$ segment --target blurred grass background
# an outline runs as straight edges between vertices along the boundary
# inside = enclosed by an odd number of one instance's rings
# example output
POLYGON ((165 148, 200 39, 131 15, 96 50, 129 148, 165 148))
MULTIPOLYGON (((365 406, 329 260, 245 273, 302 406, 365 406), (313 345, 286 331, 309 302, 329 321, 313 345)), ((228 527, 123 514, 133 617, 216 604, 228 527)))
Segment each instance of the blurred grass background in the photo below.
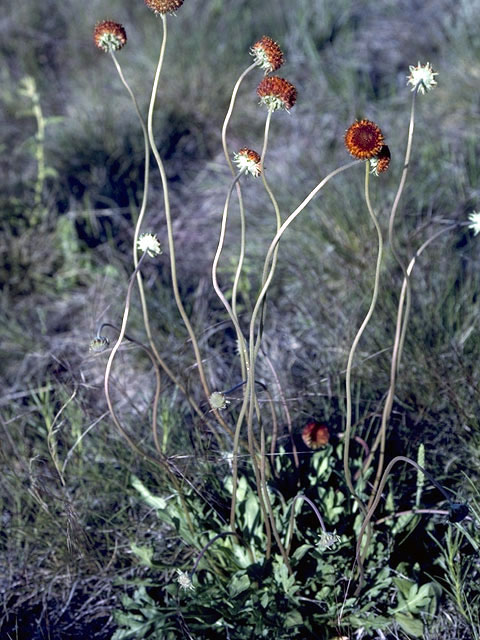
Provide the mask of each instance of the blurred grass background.
MULTIPOLYGON (((102 382, 105 359, 88 355, 88 345, 100 321, 118 323, 131 264, 131 240, 142 191, 143 142, 134 112, 109 58, 93 47, 92 30, 98 19, 113 19, 125 25, 129 44, 117 55, 144 111, 147 107, 162 23, 141 3, 93 0, 85 7, 71 0, 11 3, 0 22, 0 106, 3 121, 0 145, 0 268, 2 321, 0 331, 2 451, 0 589, 5 605, 0 619, 9 633, 28 628, 32 638, 83 637, 85 625, 102 638, 112 632, 111 610, 121 591, 113 578, 132 579, 142 571, 131 561, 130 540, 150 540, 166 545, 153 517, 131 494, 128 472, 156 477, 152 469, 129 453, 106 418, 102 382), (19 91, 23 77, 33 76, 46 119, 45 156, 49 172, 42 191, 44 222, 32 226, 36 164, 34 156, 36 127, 29 100, 19 91), (63 483, 53 463, 56 455, 63 466, 63 483)), ((384 229, 402 169, 410 102, 406 79, 409 64, 430 61, 439 75, 436 91, 419 97, 411 171, 397 217, 397 243, 406 262, 425 239, 448 222, 463 222, 478 205, 480 168, 479 155, 480 1, 472 0, 393 1, 299 0, 261 4, 248 0, 186 0, 178 15, 169 19, 169 40, 155 117, 156 136, 170 181, 182 294, 201 336, 212 388, 227 388, 239 381, 231 362, 236 345, 210 285, 209 268, 216 245, 218 224, 229 179, 221 151, 220 130, 235 80, 250 62, 249 47, 265 33, 280 43, 287 61, 279 73, 297 86, 298 100, 291 114, 275 114, 266 166, 284 218, 326 173, 348 160, 342 134, 355 118, 367 117, 380 124, 392 152, 391 170, 372 184, 372 199, 384 229)), ((282 240, 278 270, 269 299, 264 349, 279 374, 297 430, 310 415, 329 419, 343 407, 342 373, 353 337, 370 301, 376 246, 363 198, 363 172, 360 168, 337 177, 292 226, 282 240)), ((479 245, 466 228, 441 236, 420 258, 414 272, 412 317, 395 406, 391 453, 414 453, 421 441, 427 446, 427 465, 441 482, 469 497, 462 473, 479 478, 479 245)), ((355 375, 358 416, 375 411, 388 384, 390 351, 401 272, 387 255, 378 309, 361 345, 355 375)), ((146 267, 153 323, 166 358, 195 383, 191 352, 169 290, 168 256, 163 255, 159 267, 146 267)), ((246 184, 249 255, 241 291, 245 319, 259 282, 260 264, 276 223, 260 184, 246 184)), ((120 356, 115 378, 124 417, 140 439, 149 437, 144 421, 152 393, 149 363, 128 348, 120 356)), ((251 74, 243 85, 228 137, 232 151, 245 145, 260 150, 265 116, 254 93, 261 74, 251 74)), ((162 407, 162 424, 170 426, 171 452, 195 448, 195 426, 181 398, 172 393, 162 407)), ((165 237, 160 180, 154 173, 145 229, 165 237)), ((140 312, 133 310, 129 332, 141 332, 140 312)), ((226 257, 222 265, 224 284, 232 270, 226 257)), ((269 377, 266 363, 259 374, 269 377)))

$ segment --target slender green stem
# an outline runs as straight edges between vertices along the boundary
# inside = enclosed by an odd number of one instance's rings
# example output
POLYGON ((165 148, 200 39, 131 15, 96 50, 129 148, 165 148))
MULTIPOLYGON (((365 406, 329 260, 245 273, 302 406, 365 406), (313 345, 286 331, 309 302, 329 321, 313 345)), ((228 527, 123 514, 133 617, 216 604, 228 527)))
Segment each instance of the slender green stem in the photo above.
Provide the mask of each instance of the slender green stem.
POLYGON ((242 171, 234 178, 228 191, 222 216, 220 235, 218 244, 212 266, 212 284, 217 295, 223 304, 233 323, 237 336, 238 345, 240 350, 243 355, 243 360, 248 371, 248 357, 245 340, 236 315, 234 314, 231 306, 219 286, 217 276, 218 263, 223 249, 225 238, 229 206, 232 192, 244 172, 242 171))
MULTIPOLYGON (((319 183, 302 202, 290 215, 281 226, 272 241, 266 255, 265 264, 268 265, 277 246, 283 234, 290 225, 328 181, 338 174, 358 164, 361 161, 356 160, 334 170, 323 179, 319 183)), ((273 277, 271 269, 257 299, 252 315, 250 326, 250 336, 249 340, 250 356, 250 364, 254 369, 254 364, 251 359, 254 354, 254 332, 255 322, 263 301, 273 277)), ((254 373, 250 372, 250 374, 247 380, 246 389, 241 409, 237 421, 234 440, 234 452, 238 447, 238 442, 241 426, 245 417, 251 396, 250 387, 254 378, 254 373)), ((230 519, 230 525, 234 529, 236 492, 235 490, 237 479, 237 461, 234 453, 232 477, 234 490, 232 495, 232 499, 230 519)))
POLYGON ((403 192, 407 177, 411 155, 415 120, 415 107, 418 90, 422 83, 420 82, 413 93, 411 108, 406 151, 401 179, 395 196, 390 215, 388 232, 389 236, 389 243, 393 254, 397 262, 401 268, 406 282, 406 296, 405 315, 402 323, 403 304, 399 305, 397 313, 398 317, 398 323, 401 327, 401 334, 399 338, 398 353, 396 356, 395 366, 398 374, 407 327, 411 304, 411 292, 409 280, 405 265, 397 253, 393 240, 393 233, 395 218, 399 203, 403 192))
MULTIPOLYGON (((243 199, 240 183, 236 183, 236 190, 239 204, 240 218, 240 250, 232 288, 232 312, 238 323, 237 306, 237 293, 244 261, 246 241, 246 232, 245 215, 243 199)), ((222 146, 227 163, 233 176, 235 176, 235 170, 231 161, 227 143, 227 130, 233 111, 240 86, 245 78, 257 65, 254 63, 244 70, 235 83, 232 93, 229 106, 222 128, 222 146)), ((241 365, 242 371, 242 378, 246 378, 246 364, 242 352, 240 352, 241 365)))
MULTIPOLYGON (((167 17, 162 13, 163 36, 156 70, 153 84, 147 119, 147 128, 150 145, 156 161, 161 178, 164 198, 165 219, 166 219, 172 286, 176 304, 191 341, 195 356, 199 377, 206 397, 209 398, 210 393, 197 340, 191 324, 184 307, 179 291, 176 268, 176 260, 169 198, 168 183, 164 166, 154 139, 153 128, 153 116, 160 75, 163 64, 167 39, 167 17)), ((221 416, 217 410, 213 410, 215 417, 225 430, 233 437, 233 432, 221 416)))
MULTIPOLYGON (((244 399, 237 424, 237 429, 248 408, 247 426, 248 438, 250 444, 253 439, 253 414, 255 403, 255 393, 252 389, 255 377, 254 373, 255 369, 255 326, 257 316, 262 306, 263 300, 267 292, 274 274, 270 269, 266 280, 259 294, 251 317, 249 335, 249 347, 250 369, 248 377, 244 399)), ((310 193, 302 202, 288 217, 280 227, 272 241, 266 255, 265 264, 270 264, 274 252, 283 234, 289 226, 304 209, 313 198, 330 179, 347 169, 359 163, 359 161, 354 161, 336 169, 326 176, 310 193)), ((253 449, 250 445, 250 451, 257 483, 259 482, 259 476, 257 463, 253 456, 253 449)), ((258 490, 259 484, 256 485, 258 490)), ((232 507, 231 518, 233 512, 232 507)))
POLYGON ((104 377, 104 390, 108 408, 111 416, 117 429, 129 444, 130 448, 143 458, 166 471, 170 478, 179 496, 185 511, 187 523, 191 532, 195 531, 178 481, 163 453, 159 453, 159 458, 154 457, 142 450, 132 438, 123 426, 118 418, 114 409, 110 394, 110 376, 113 363, 116 354, 125 336, 129 313, 131 296, 136 276, 145 258, 146 254, 145 252, 140 259, 130 279, 126 296, 124 312, 118 338, 109 356, 106 367, 104 377))
POLYGON ((363 566, 366 555, 368 551, 368 543, 362 551, 361 549, 363 536, 366 530, 382 496, 383 489, 393 466, 399 462, 407 462, 419 471, 425 475, 444 496, 449 503, 451 503, 449 496, 441 485, 421 466, 416 461, 404 456, 395 456, 386 467, 380 482, 378 488, 375 498, 366 515, 359 532, 356 548, 356 559, 360 572, 360 581, 355 593, 357 597, 363 585, 364 578, 363 573, 363 566))
MULTIPOLYGON (((278 232, 281 226, 281 217, 277 201, 267 181, 264 168, 264 163, 267 149, 272 112, 270 109, 267 115, 265 126, 264 139, 261 157, 261 173, 263 185, 267 192, 274 208, 276 220, 276 232, 278 232)), ((264 324, 266 304, 266 296, 263 300, 260 315, 260 324, 255 347, 255 357, 257 357, 260 347, 264 324)), ((269 265, 273 278, 276 268, 278 253, 278 244, 274 251, 270 265, 264 264, 262 276, 262 287, 268 276, 267 270, 269 265)))
MULTIPOLYGON (((405 302, 405 297, 408 290, 409 282, 417 259, 429 245, 441 235, 458 227, 458 224, 453 224, 439 230, 423 243, 412 258, 406 270, 399 299, 398 308, 400 309, 405 302)), ((376 451, 383 437, 382 428, 378 433, 370 452, 365 461, 363 468, 363 474, 365 474, 369 467, 376 451)), ((391 373, 391 377, 396 374, 395 364, 396 360, 395 355, 396 350, 399 344, 400 325, 401 321, 398 313, 394 348, 392 358, 391 373)), ((392 383, 388 392, 392 399, 386 400, 385 407, 393 401, 392 383)), ((384 416, 386 412, 385 408, 382 417, 382 424, 385 419, 384 416)), ((369 506, 372 500, 371 496, 369 506)))
POLYGON ((301 500, 308 503, 313 510, 319 521, 322 532, 326 534, 327 532, 323 519, 315 503, 302 493, 297 494, 289 507, 291 513, 288 530, 287 531, 287 539, 285 545, 288 556, 290 553, 291 542, 293 535, 293 529, 295 517, 295 506, 298 500, 302 499, 301 500))
POLYGON ((131 295, 136 276, 142 264, 146 254, 143 254, 129 281, 126 298, 124 311, 120 330, 116 341, 110 353, 107 363, 104 376, 104 391, 109 411, 114 422, 117 428, 132 449, 139 455, 149 460, 155 464, 163 466, 164 461, 156 459, 145 452, 138 446, 121 424, 114 409, 110 393, 110 377, 114 359, 119 348, 124 338, 129 315, 131 295))
POLYGON ((365 198, 369 214, 374 224, 377 233, 378 243, 378 248, 373 292, 370 306, 364 319, 353 341, 349 354, 346 372, 346 422, 344 438, 344 451, 343 455, 344 471, 346 481, 348 488, 359 504, 363 509, 363 504, 357 495, 352 483, 349 462, 350 443, 352 426, 352 407, 351 384, 351 373, 356 349, 361 338, 371 318, 375 308, 379 289, 379 284, 380 270, 383 253, 383 240, 381 230, 374 212, 371 205, 369 193, 369 163, 365 162, 365 198))
MULTIPOLYGON (((147 129, 135 96, 124 75, 120 64, 113 50, 111 53, 113 61, 122 83, 126 89, 134 105, 135 110, 143 132, 145 152, 144 188, 139 215, 135 226, 133 242, 133 258, 135 268, 138 264, 138 252, 137 243, 146 210, 148 199, 150 168, 150 149, 147 129)), ((137 280, 145 329, 150 347, 157 361, 160 366, 170 379, 182 392, 186 397, 193 410, 202 418, 205 416, 198 405, 188 392, 186 388, 165 362, 161 356, 154 342, 150 322, 148 309, 143 284, 143 280, 140 270, 137 274, 137 280)))

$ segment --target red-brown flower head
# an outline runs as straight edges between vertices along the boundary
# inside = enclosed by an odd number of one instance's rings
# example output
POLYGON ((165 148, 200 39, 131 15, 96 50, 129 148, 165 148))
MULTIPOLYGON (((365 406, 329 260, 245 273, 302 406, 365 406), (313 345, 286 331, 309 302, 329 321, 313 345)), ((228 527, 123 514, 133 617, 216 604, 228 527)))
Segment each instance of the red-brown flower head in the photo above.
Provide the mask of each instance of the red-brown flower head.
POLYGON ((306 446, 312 449, 318 449, 328 444, 330 435, 328 427, 324 424, 311 420, 305 426, 302 430, 302 439, 306 446))
POLYGON ((172 13, 182 6, 184 0, 145 0, 145 4, 152 10, 157 14, 163 14, 172 13))
POLYGON ((383 145, 376 157, 370 159, 371 173, 377 176, 381 173, 385 172, 389 167, 391 156, 389 148, 387 145, 383 145))
POLYGON ((373 122, 365 119, 356 122, 349 127, 345 134, 345 145, 350 154, 355 157, 361 159, 369 159, 375 157, 380 151, 384 142, 384 137, 379 127, 373 122))
POLYGON ((94 41, 96 46, 103 51, 107 52, 120 50, 126 44, 127 40, 126 32, 122 25, 116 22, 108 20, 104 20, 96 24, 94 31, 94 41))
POLYGON ((283 52, 279 46, 273 39, 268 36, 263 36, 260 40, 253 45, 250 51, 251 55, 254 57, 255 63, 263 69, 267 73, 277 70, 281 67, 284 62, 283 52))
POLYGON ((257 93, 260 98, 260 102, 268 107, 272 111, 282 108, 288 110, 295 104, 297 96, 296 88, 291 83, 284 79, 277 76, 266 76, 260 83, 257 88, 257 93))

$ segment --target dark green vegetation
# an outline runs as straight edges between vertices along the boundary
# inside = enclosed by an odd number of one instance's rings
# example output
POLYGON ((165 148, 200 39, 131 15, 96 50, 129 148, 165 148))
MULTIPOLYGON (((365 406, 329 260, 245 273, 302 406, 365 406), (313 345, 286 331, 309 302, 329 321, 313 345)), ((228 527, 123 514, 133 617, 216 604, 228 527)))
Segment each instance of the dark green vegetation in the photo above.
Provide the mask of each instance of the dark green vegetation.
MULTIPOLYGON (((92 30, 96 21, 108 17, 124 24, 130 40, 118 56, 144 111, 148 100, 162 24, 139 2, 88 2, 12 3, 0 27, 2 134, 0 160, 1 395, 0 556, 0 636, 7 638, 137 638, 305 638, 362 637, 467 640, 479 638, 479 510, 480 440, 479 240, 464 225, 438 237, 417 261, 412 280, 412 311, 388 435, 387 458, 405 454, 415 459, 423 443, 426 469, 460 502, 468 501, 471 510, 461 529, 447 522, 448 503, 428 480, 419 494, 416 471, 397 465, 378 511, 364 590, 356 600, 351 588, 340 627, 336 626, 354 557, 355 536, 361 524, 344 482, 340 454, 345 408, 344 372, 349 348, 370 301, 376 252, 374 232, 365 207, 361 166, 337 177, 301 215, 282 239, 279 263, 269 296, 263 351, 257 374, 274 396, 283 452, 273 463, 274 508, 285 541, 291 514, 282 508, 300 490, 319 507, 328 531, 336 530, 339 540, 325 552, 318 548, 319 523, 305 502, 297 519, 292 545, 293 582, 276 556, 263 562, 264 533, 257 521, 252 477, 243 485, 245 504, 239 526, 256 554, 252 564, 238 539, 224 535, 207 551, 194 577, 195 591, 179 592, 176 570, 191 571, 203 545, 228 527, 228 463, 207 428, 190 410, 181 393, 164 379, 159 419, 167 451, 187 480, 183 493, 198 535, 193 538, 171 487, 158 468, 135 455, 117 433, 107 413, 102 384, 107 354, 90 355, 87 347, 101 321, 119 325, 128 278, 132 271, 131 243, 143 187, 143 143, 137 120, 110 59, 93 48, 92 30), (289 454, 283 393, 299 448, 301 427, 312 417, 328 424, 332 435, 328 448, 304 454, 296 471, 289 454), (384 519, 416 505, 445 513, 384 519), (46 122, 44 143, 38 135, 37 98, 46 122)), ((220 131, 235 79, 251 61, 247 49, 265 32, 280 43, 288 60, 279 73, 297 86, 299 99, 291 114, 274 114, 267 163, 268 177, 285 218, 327 172, 347 161, 342 135, 355 118, 369 117, 380 124, 392 152, 391 171, 372 182, 371 197, 385 234, 391 204, 400 178, 408 124, 410 92, 405 85, 409 65, 429 60, 439 73, 437 89, 418 99, 412 165, 395 224, 397 245, 405 262, 434 233, 480 208, 480 107, 477 99, 480 70, 480 14, 478 0, 416 2, 305 0, 259 3, 248 0, 187 0, 176 18, 169 19, 169 41, 155 118, 156 137, 170 180, 181 294, 198 335, 212 389, 227 389, 239 382, 234 335, 211 286, 209 269, 218 238, 218 227, 229 178, 221 150, 220 131)), ((390 373, 390 354, 402 275, 387 248, 377 309, 359 347, 353 374, 356 433, 370 443, 377 431, 390 373)), ((144 268, 153 328, 163 356, 185 381, 205 413, 210 410, 197 379, 191 347, 173 302, 167 254, 144 268)), ((114 363, 115 408, 136 440, 153 455, 149 420, 154 378, 148 358, 127 342, 114 363)), ((248 180, 243 190, 248 212, 248 257, 240 291, 239 313, 246 322, 260 281, 262 260, 275 228, 273 213, 259 181, 248 180)), ((265 113, 256 103, 257 72, 247 79, 229 131, 232 150, 247 145, 260 151, 265 113)), ((160 179, 154 171, 145 228, 166 242, 160 179)), ((143 341, 145 333, 136 296, 127 333, 143 341)), ((225 290, 232 272, 227 248, 221 271, 225 290)), ((352 470, 358 469, 363 453, 359 443, 352 443, 352 470)), ((225 415, 235 418, 242 394, 237 389, 225 415)), ((236 255, 234 231, 228 245, 236 255)))

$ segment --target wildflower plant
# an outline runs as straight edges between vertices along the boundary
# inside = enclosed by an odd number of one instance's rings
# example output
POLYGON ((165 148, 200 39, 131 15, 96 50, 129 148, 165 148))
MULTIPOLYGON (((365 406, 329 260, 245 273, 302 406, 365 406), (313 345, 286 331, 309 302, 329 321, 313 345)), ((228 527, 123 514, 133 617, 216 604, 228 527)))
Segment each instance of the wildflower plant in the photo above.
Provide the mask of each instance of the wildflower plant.
MULTIPOLYGON (((166 621, 171 597, 175 597, 184 625, 200 637, 211 637, 212 629, 233 638, 258 637, 267 630, 272 637, 331 637, 331 632, 345 625, 368 635, 388 629, 393 619, 406 633, 420 638, 423 628, 422 617, 434 615, 438 591, 427 578, 398 580, 402 568, 389 567, 390 549, 376 514, 386 492, 383 518, 396 518, 395 483, 388 484, 395 467, 403 462, 418 471, 414 509, 420 511, 426 476, 440 490, 454 518, 466 518, 465 505, 453 501, 425 468, 428 461, 415 462, 402 455, 385 461, 386 443, 410 309, 410 279, 416 258, 433 240, 426 241, 407 265, 396 250, 395 217, 407 177, 412 148, 416 95, 430 92, 437 83, 431 64, 412 66, 408 78, 413 94, 403 170, 389 216, 389 247, 403 274, 396 315, 389 384, 381 407, 377 408, 382 420, 366 442, 355 433, 352 393, 357 350, 366 328, 373 319, 380 290, 384 250, 383 230, 370 195, 370 176, 379 177, 389 169, 391 154, 381 127, 365 117, 347 127, 343 142, 352 160, 328 171, 290 213, 281 211, 265 169, 274 112, 292 109, 297 99, 296 86, 281 77, 270 75, 285 63, 279 45, 266 35, 251 46, 252 64, 242 72, 235 83, 221 131, 221 141, 229 176, 211 273, 212 285, 235 335, 239 359, 231 358, 232 380, 220 387, 230 391, 213 391, 213 375, 191 315, 184 302, 178 278, 174 226, 167 174, 154 134, 154 116, 167 43, 167 19, 184 4, 182 0, 145 0, 145 4, 160 17, 163 32, 147 114, 142 113, 114 54, 127 43, 123 26, 105 20, 94 29, 95 46, 109 53, 134 106, 143 135, 145 150, 144 190, 140 213, 133 231, 133 267, 126 293, 122 320, 105 368, 104 389, 111 420, 131 448, 159 469, 172 491, 170 500, 155 495, 136 477, 131 484, 182 544, 177 557, 181 566, 169 567, 170 583, 162 586, 162 600, 156 608, 143 589, 124 602, 126 612, 144 609, 143 637, 180 637, 166 621), (312 419, 294 435, 291 416, 285 411, 290 449, 285 448, 270 382, 257 377, 268 323, 268 299, 284 234, 310 203, 338 175, 364 165, 364 205, 376 237, 375 272, 369 308, 353 340, 345 365, 345 408, 341 433, 335 433, 323 419, 312 419), (111 392, 112 370, 126 333, 135 286, 139 294, 146 340, 131 340, 149 357, 156 379, 150 417, 153 447, 125 428, 111 392), (193 352, 196 381, 169 366, 161 355, 152 330, 142 274, 148 258, 162 254, 161 239, 168 257, 173 298, 193 352), (213 487, 200 486, 169 450, 169 436, 159 431, 158 409, 162 392, 162 375, 185 397, 197 422, 215 445, 201 443, 209 454, 216 452, 220 464, 208 468, 213 487), (248 248, 246 241, 247 219, 242 185, 248 185, 245 174, 261 179, 275 226, 258 275, 259 288, 248 316, 238 314, 238 289, 248 248), (265 72, 255 91, 266 111, 260 154, 245 146, 232 156, 227 137, 236 104, 255 96, 238 98, 245 76, 256 71, 265 72), (155 233, 141 231, 148 213, 149 160, 152 153, 162 186, 164 226, 155 233), (226 248, 234 253, 235 271, 228 297, 217 267, 226 248), (239 206, 240 230, 236 243, 226 243, 234 193, 239 206), (362 442, 362 456, 352 455, 352 439, 362 442)), ((115 638, 132 637, 139 617, 120 616, 122 626, 115 638)), ((108 345, 99 333, 91 343, 91 350, 100 354, 108 345)), ((469 216, 475 235, 479 232, 478 213, 469 216)), ((271 364, 273 383, 280 378, 271 364)))

